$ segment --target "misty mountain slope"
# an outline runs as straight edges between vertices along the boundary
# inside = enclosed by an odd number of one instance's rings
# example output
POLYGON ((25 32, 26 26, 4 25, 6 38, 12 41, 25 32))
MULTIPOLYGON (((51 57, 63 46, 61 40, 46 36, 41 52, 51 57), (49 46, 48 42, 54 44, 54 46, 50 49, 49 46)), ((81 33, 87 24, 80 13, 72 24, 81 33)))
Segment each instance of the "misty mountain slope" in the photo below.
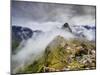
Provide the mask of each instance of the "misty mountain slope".
POLYGON ((97 68, 96 67, 96 61, 95 57, 96 53, 95 51, 96 33, 96 17, 96 7, 94 6, 83 5, 67 4, 48 3, 38 2, 17 1, 12 1, 11 6, 11 13, 12 22, 11 20, 12 28, 12 53, 11 60, 12 58, 11 65, 11 70, 12 74, 25 73, 31 73, 48 72, 74 70, 93 69, 97 68))
POLYGON ((74 70, 92 69, 95 69, 96 64, 95 57, 95 43, 91 42, 87 40, 78 39, 74 39, 66 40, 65 38, 61 36, 58 36, 54 38, 55 39, 51 41, 46 48, 44 53, 43 56, 42 56, 36 60, 34 61, 30 64, 25 66, 25 65, 17 70, 16 73, 34 73, 39 72, 37 73, 42 72, 52 72, 59 71, 74 70))
POLYGON ((25 27, 17 26, 12 26, 12 52, 13 54, 16 53, 16 50, 24 40, 24 44, 25 42, 25 41, 33 37, 36 38, 33 36, 36 36, 37 34, 37 36, 41 33, 43 32, 39 30, 34 30, 34 31, 29 28, 25 27))
POLYGON ((79 37, 85 38, 91 41, 95 41, 95 34, 96 28, 93 24, 93 26, 89 25, 83 25, 79 26, 76 25, 72 26, 71 27, 73 34, 74 34, 79 37))
MULTIPOLYGON (((12 54, 13 54, 12 58, 13 64, 12 69, 13 67, 13 73, 22 73, 45 72, 52 71, 53 68, 53 71, 62 71, 66 69, 67 70, 72 70, 85 69, 89 68, 87 69, 95 68, 95 52, 95 44, 95 26, 87 26, 83 25, 81 26, 73 25, 75 26, 69 25, 67 22, 60 27, 61 26, 57 27, 53 26, 52 29, 50 29, 43 32, 41 29, 35 30, 30 29, 32 28, 17 26, 13 26, 12 29, 13 29, 12 36, 13 40, 12 41, 12 54), (82 63, 80 63, 82 60, 82 62, 85 60, 87 61, 85 64, 89 65, 87 63, 88 61, 87 60, 92 61, 92 60, 91 56, 93 56, 93 62, 94 60, 92 67, 87 67, 83 68, 84 64, 82 63), (94 55, 88 55, 88 50, 91 50, 94 55), (75 51, 75 47, 76 49, 77 47, 81 48, 79 49, 75 51), (69 68, 68 66, 73 66, 69 68), (82 51, 79 50, 82 49, 82 51), (79 62, 77 61, 81 60, 79 62), (72 65, 76 64, 75 65, 75 66, 72 65), (21 41, 16 41, 19 40, 21 41), (68 47, 68 51, 67 49, 68 47), (76 57, 77 56, 79 57, 76 57), (88 58, 90 59, 87 59, 88 58)), ((43 29, 45 30, 45 28, 43 29)))
MULTIPOLYGON (((33 30, 27 27, 17 26, 16 25, 14 26, 13 24, 12 29, 12 52, 13 54, 17 53, 15 52, 19 50, 16 49, 20 46, 20 43, 23 47, 24 46, 23 43, 26 43, 24 42, 31 38, 36 39, 39 37, 37 36, 43 33, 43 31, 41 30, 33 30)), ((67 27, 65 24, 62 28, 62 30, 67 29, 67 31, 70 31, 71 30, 68 24, 67 27)), ((51 34, 49 32, 53 33, 53 34, 57 32, 54 32, 54 30, 58 30, 57 31, 58 34, 60 34, 60 32, 56 27, 56 29, 50 30, 48 33, 51 34)), ((46 33, 47 35, 47 32, 45 32, 46 33)), ((57 34, 56 34, 56 35, 57 35, 57 34)))

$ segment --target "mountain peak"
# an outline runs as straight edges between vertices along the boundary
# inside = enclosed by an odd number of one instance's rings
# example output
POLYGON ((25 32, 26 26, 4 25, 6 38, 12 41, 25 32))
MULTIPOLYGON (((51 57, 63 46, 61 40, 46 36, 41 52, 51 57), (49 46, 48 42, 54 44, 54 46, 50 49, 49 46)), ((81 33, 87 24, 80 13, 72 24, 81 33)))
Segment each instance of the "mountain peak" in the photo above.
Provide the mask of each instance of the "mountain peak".
POLYGON ((62 29, 69 30, 67 31, 72 32, 72 30, 69 25, 70 24, 66 23, 62 26, 62 29))

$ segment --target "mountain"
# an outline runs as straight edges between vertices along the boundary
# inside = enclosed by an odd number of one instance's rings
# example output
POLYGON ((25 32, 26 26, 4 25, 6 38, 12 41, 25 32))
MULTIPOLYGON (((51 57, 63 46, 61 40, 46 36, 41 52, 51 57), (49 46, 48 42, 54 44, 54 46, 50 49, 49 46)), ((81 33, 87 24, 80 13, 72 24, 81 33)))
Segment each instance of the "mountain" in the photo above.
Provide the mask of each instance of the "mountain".
POLYGON ((28 39, 28 38, 32 37, 33 33, 33 31, 31 29, 19 26, 12 26, 12 39, 20 40, 20 41, 24 39, 28 39))
POLYGON ((23 40, 27 40, 33 36, 34 36, 38 35, 42 33, 42 31, 38 30, 34 30, 34 31, 26 27, 16 26, 12 26, 12 52, 13 54, 15 50, 20 44, 23 40))
POLYGON ((95 43, 93 43, 87 40, 77 39, 66 40, 65 38, 61 36, 58 36, 54 38, 55 39, 51 41, 46 48, 44 53, 43 56, 42 56, 38 59, 36 60, 32 63, 25 66, 25 65, 17 70, 16 73, 20 74, 21 73, 32 73, 47 72, 63 71, 74 70, 78 70, 91 69, 95 69, 96 64, 95 55, 95 43))
POLYGON ((68 23, 65 23, 62 27, 62 29, 64 29, 72 33, 72 29, 70 27, 68 23))
POLYGON ((81 38, 85 38, 91 41, 95 41, 95 37, 96 27, 94 26, 87 25, 83 25, 77 26, 79 25, 73 25, 75 26, 71 26, 72 32, 75 36, 77 36, 81 38))
POLYGON ((64 23, 66 24, 62 25, 61 29, 67 31, 71 33, 77 37, 81 38, 85 38, 91 41, 95 41, 95 37, 96 27, 93 25, 72 25, 74 26, 67 24, 69 23, 64 23))
POLYGON ((94 29, 95 31, 96 27, 95 26, 91 26, 85 25, 83 27, 89 30, 90 29, 94 29))
POLYGON ((96 30, 95 26, 82 25, 78 26, 79 25, 72 26, 67 23, 66 23, 59 28, 50 29, 52 30, 44 32, 40 30, 31 30, 30 28, 18 26, 12 26, 12 54, 14 55, 13 58, 14 63, 12 64, 15 65, 13 70, 14 73, 28 73, 45 72, 63 71, 70 70, 76 70, 91 69, 95 69, 96 64, 95 51, 95 31, 96 30), (18 64, 18 66, 17 66, 14 64, 18 64), (70 37, 71 35, 71 38, 67 38, 70 37), (22 65, 22 66, 19 65, 23 64, 22 65), (25 41, 24 43, 22 42, 25 41), (25 46, 22 45, 24 44, 25 46), (18 58, 20 57, 21 59, 18 58), (23 62, 24 59, 24 64, 23 62), (23 54, 23 58, 22 56, 23 54), (19 50, 21 51, 18 51, 19 50), (28 58, 30 59, 27 59, 28 58))

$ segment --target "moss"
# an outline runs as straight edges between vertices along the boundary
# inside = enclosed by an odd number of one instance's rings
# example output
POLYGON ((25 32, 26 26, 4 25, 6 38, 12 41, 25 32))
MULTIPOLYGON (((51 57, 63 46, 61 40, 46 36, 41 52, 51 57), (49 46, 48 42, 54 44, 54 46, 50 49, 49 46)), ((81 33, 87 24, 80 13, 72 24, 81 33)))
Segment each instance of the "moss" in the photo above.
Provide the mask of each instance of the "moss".
POLYGON ((68 66, 70 70, 78 70, 82 69, 84 65, 79 63, 79 62, 75 60, 71 62, 68 66))
MULTIPOLYGON (((52 68, 59 70, 59 71, 63 69, 63 68, 67 68, 69 70, 79 70, 88 68, 88 65, 81 63, 81 60, 84 59, 83 61, 84 63, 84 60, 88 60, 83 58, 85 57, 82 56, 87 55, 88 55, 88 50, 95 49, 95 44, 88 41, 86 41, 78 39, 74 39, 66 40, 63 38, 58 37, 58 38, 55 39, 57 40, 54 40, 49 44, 45 50, 45 51, 42 57, 41 57, 35 61, 31 64, 24 67, 23 68, 23 69, 18 72, 23 73, 28 73, 43 72, 51 72, 51 70, 46 70, 45 67, 52 68)), ((94 61, 94 62, 90 64, 89 68, 91 69, 91 67, 95 67, 95 62, 97 61, 94 61)), ((91 59, 90 57, 90 60, 94 60, 93 59, 95 60, 95 58, 91 59)))
POLYGON ((59 68, 63 66, 64 65, 62 61, 64 61, 66 55, 65 54, 65 53, 61 47, 58 47, 53 50, 51 50, 51 52, 47 55, 46 62, 48 65, 45 66, 56 68, 59 68))
POLYGON ((44 70, 44 61, 45 63, 44 58, 39 58, 39 59, 34 61, 32 64, 24 66, 23 68, 19 69, 18 73, 35 73, 38 72, 36 73, 43 72, 44 72, 43 68, 44 70))

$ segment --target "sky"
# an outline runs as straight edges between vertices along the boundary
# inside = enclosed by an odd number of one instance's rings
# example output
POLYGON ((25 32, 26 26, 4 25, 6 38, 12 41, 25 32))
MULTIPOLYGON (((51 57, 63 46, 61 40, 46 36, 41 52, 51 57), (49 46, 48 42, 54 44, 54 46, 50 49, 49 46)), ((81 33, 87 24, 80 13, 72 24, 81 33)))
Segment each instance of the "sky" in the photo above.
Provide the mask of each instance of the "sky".
POLYGON ((73 25, 95 25, 95 10, 96 12, 95 6, 83 5, 79 5, 65 4, 49 3, 37 2, 19 1, 12 1, 11 10, 12 21, 12 25, 22 25, 22 26, 35 24, 38 23, 42 24, 43 23, 51 22, 58 23, 62 23, 62 24, 66 22, 73 25))
MULTIPOLYGON (((12 25, 22 26, 31 28, 33 30, 40 30, 44 32, 45 33, 38 35, 40 36, 35 35, 36 37, 36 39, 34 39, 34 37, 31 38, 26 41, 21 43, 21 45, 17 48, 20 49, 21 49, 17 54, 12 56, 12 60, 13 64, 16 64, 14 69, 12 70, 16 71, 16 68, 27 62, 32 61, 34 61, 31 59, 37 59, 37 58, 41 53, 45 51, 45 49, 48 45, 55 37, 59 35, 67 39, 71 38, 75 38, 75 35, 60 28, 57 27, 64 25, 63 24, 67 22, 70 25, 95 25, 95 6, 86 6, 80 5, 62 4, 52 3, 34 2, 16 1, 12 1, 11 9, 12 25)), ((95 32, 90 30, 85 30, 84 33, 85 34, 87 39, 91 40, 95 37, 94 34, 96 34, 92 32, 95 32)))

